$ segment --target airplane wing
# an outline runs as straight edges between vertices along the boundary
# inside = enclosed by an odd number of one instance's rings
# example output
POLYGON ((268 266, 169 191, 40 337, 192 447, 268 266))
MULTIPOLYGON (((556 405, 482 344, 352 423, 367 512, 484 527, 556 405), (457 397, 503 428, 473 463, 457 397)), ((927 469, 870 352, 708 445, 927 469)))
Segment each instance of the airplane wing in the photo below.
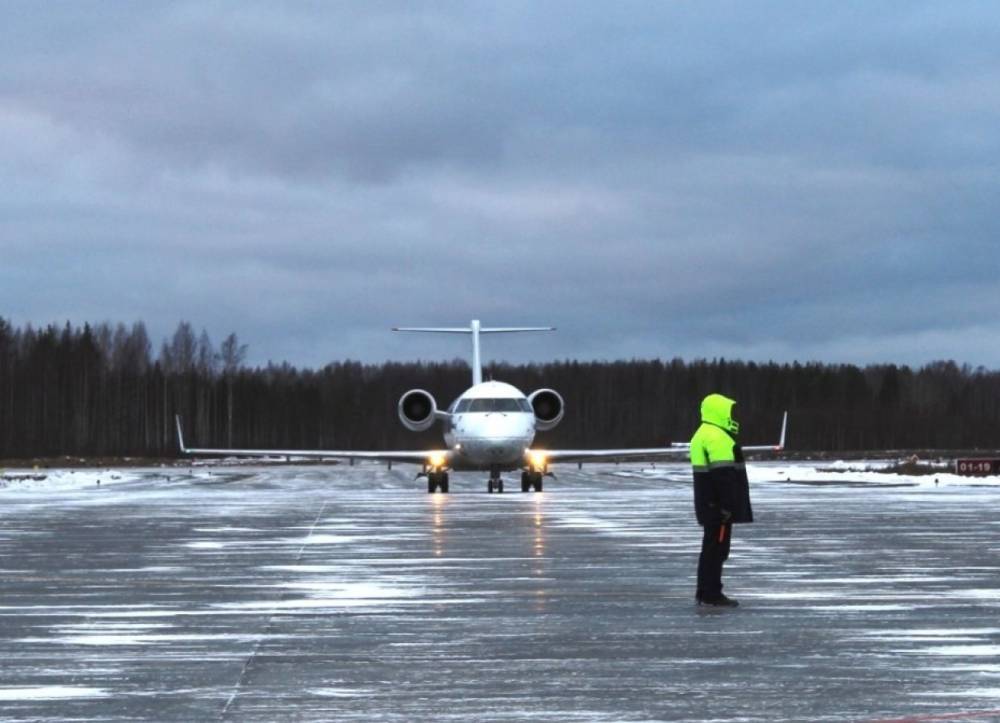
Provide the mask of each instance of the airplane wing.
MULTIPOLYGON (((642 460, 681 458, 689 453, 690 445, 686 443, 673 443, 670 447, 617 449, 581 450, 554 450, 534 449, 529 452, 529 456, 537 455, 547 463, 568 462, 584 462, 642 460)), ((787 424, 787 410, 783 416, 779 442, 775 445, 760 445, 742 446, 742 451, 780 451, 784 449, 787 424)))
POLYGON ((449 450, 404 451, 349 451, 327 450, 290 450, 218 449, 190 448, 185 445, 180 417, 175 419, 181 455, 193 456, 228 457, 295 457, 400 462, 425 463, 432 462, 434 466, 440 466, 449 461, 451 455, 449 450))

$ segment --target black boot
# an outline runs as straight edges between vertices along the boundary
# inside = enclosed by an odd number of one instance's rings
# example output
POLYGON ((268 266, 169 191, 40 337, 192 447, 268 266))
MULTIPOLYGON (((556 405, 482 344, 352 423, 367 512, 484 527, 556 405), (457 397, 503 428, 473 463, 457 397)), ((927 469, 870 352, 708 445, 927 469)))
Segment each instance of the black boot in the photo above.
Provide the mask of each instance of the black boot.
POLYGON ((700 606, 723 607, 734 608, 740 606, 737 600, 730 598, 721 593, 716 597, 709 598, 698 596, 697 601, 700 606))

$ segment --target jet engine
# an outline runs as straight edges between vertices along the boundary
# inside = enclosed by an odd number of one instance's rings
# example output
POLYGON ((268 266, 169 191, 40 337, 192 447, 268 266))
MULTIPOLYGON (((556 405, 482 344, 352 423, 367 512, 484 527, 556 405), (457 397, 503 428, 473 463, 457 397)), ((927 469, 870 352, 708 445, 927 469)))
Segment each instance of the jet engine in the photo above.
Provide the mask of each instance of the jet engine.
POLYGON ((403 425, 410 431, 421 432, 430 428, 436 419, 437 413, 437 407, 434 397, 427 391, 416 389, 407 392, 401 397, 398 406, 398 414, 403 425))
POLYGON ((536 420, 536 429, 540 431, 551 430, 559 424, 564 415, 564 402, 562 397, 555 391, 551 389, 540 389, 527 396, 534 412, 536 420))

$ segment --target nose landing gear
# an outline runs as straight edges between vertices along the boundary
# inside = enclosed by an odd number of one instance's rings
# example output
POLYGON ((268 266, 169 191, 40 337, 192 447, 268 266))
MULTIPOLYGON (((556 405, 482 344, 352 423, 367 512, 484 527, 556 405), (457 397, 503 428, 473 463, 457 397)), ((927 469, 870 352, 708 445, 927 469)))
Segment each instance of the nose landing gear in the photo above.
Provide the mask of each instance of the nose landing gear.
POLYGON ((488 483, 488 492, 491 493, 497 492, 502 494, 504 490, 503 481, 500 475, 500 470, 494 466, 490 471, 490 477, 488 483))

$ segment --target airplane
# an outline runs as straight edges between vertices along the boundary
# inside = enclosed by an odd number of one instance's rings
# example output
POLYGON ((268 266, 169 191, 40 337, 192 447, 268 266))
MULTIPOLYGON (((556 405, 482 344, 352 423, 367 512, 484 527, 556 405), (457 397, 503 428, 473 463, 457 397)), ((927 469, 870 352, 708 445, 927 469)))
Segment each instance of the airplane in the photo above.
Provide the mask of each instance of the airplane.
MULTIPOLYGON (((395 327, 393 331, 403 332, 472 335, 472 385, 444 410, 439 409, 433 395, 423 389, 413 389, 403 394, 398 403, 398 416, 404 427, 413 432, 427 431, 436 421, 442 422, 445 446, 439 449, 420 451, 369 451, 214 449, 189 448, 185 446, 180 416, 176 420, 180 452, 184 455, 250 457, 276 456, 360 460, 418 463, 422 465, 421 477, 426 477, 428 493, 449 493, 449 471, 489 471, 488 493, 502 493, 504 489, 502 473, 521 470, 521 490, 541 492, 551 463, 613 461, 678 457, 687 453, 690 445, 673 442, 669 447, 583 450, 557 450, 532 447, 536 432, 551 430, 561 422, 565 413, 564 399, 553 389, 541 388, 527 395, 512 385, 497 381, 483 381, 480 354, 480 335, 552 331, 555 327, 482 327, 479 320, 472 320, 469 327, 395 327)), ((779 451, 784 450, 787 418, 785 411, 777 445, 743 446, 744 451, 779 451)))

